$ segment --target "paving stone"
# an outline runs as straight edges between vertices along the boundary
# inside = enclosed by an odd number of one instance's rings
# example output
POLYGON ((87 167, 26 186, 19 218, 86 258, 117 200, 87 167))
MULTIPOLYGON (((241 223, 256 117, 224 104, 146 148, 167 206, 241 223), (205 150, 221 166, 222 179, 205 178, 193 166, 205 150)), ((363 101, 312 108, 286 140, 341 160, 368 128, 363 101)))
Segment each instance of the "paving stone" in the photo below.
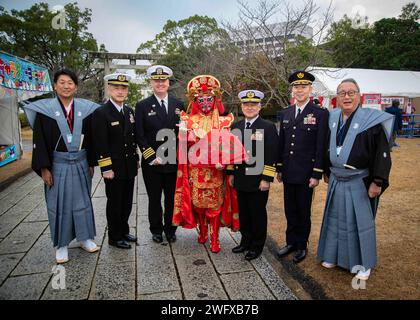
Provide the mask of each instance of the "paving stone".
POLYGON ((196 300, 203 299, 207 300, 222 299, 226 299, 228 298, 209 258, 207 251, 203 245, 197 244, 197 234, 195 230, 180 229, 178 232, 178 240, 172 246, 175 259, 185 298, 189 300, 196 300))
POLYGON ((135 178, 134 188, 133 195, 133 204, 136 204, 137 202, 138 185, 138 182, 139 180, 137 175, 135 178))
MULTIPOLYGON (((32 193, 32 191, 36 188, 43 190, 43 184, 42 180, 38 177, 34 177, 18 188, 13 192, 9 194, 0 201, 0 216, 2 215, 10 209, 16 204, 22 200, 27 200, 28 194, 32 193)), ((42 196, 42 194, 38 194, 38 198, 42 196)))
POLYGON ((137 197, 137 215, 139 216, 143 216, 148 217, 148 198, 146 194, 139 194, 137 197))
POLYGON ((149 244, 151 245, 141 245, 137 247, 137 275, 138 287, 137 291, 139 295, 144 294, 156 293, 170 291, 179 291, 180 289, 174 264, 169 245, 165 245, 154 243, 149 244))
POLYGON ((152 294, 148 294, 140 295, 138 296, 138 300, 182 300, 182 295, 181 291, 172 291, 168 292, 163 292, 152 294))
POLYGON ((36 190, 30 193, 23 199, 9 210, 1 216, 0 231, 0 237, 6 237, 20 222, 24 220, 35 207, 37 207, 42 200, 42 195, 37 194, 36 190))
POLYGON ((54 265, 56 264, 55 259, 55 251, 50 237, 48 234, 44 233, 35 243, 14 270, 12 274, 14 276, 36 273, 51 273, 54 265))
POLYGON ((153 244, 152 237, 151 233, 149 229, 149 222, 147 216, 138 216, 137 226, 137 230, 138 244, 141 245, 149 245, 153 244))
POLYGON ((25 252, 29 250, 45 229, 48 225, 47 222, 32 222, 28 223, 22 223, 17 226, 0 244, 0 254, 25 252))
POLYGON ((29 212, 33 211, 41 202, 45 202, 44 186, 42 184, 41 186, 37 186, 26 196, 16 205, 23 211, 29 212))
MULTIPOLYGON (((138 185, 137 194, 140 195, 147 195, 147 193, 144 182, 143 177, 140 175, 139 174, 138 181, 138 185)), ((142 170, 138 171, 141 172, 141 171, 142 170)))
POLYGON ((37 207, 33 209, 31 213, 27 216, 23 222, 29 222, 44 221, 48 221, 48 214, 45 201, 41 201, 41 202, 37 207))
POLYGON ((74 241, 70 244, 69 255, 70 261, 62 266, 66 273, 64 290, 53 289, 53 268, 57 268, 48 223, 42 181, 38 176, 31 174, 13 184, 10 192, 0 191, 0 219, 0 286, 0 299, 108 299, 173 300, 253 299, 297 299, 275 271, 264 256, 250 262, 246 261, 243 254, 233 254, 230 250, 240 242, 240 232, 232 233, 226 228, 221 229, 220 238, 222 250, 217 254, 210 253, 209 244, 204 245, 197 243, 197 231, 178 228, 176 243, 169 244, 165 241, 161 244, 154 243, 151 238, 148 219, 148 200, 142 177, 136 178, 133 202, 133 210, 129 220, 131 234, 138 235, 138 245, 129 250, 121 250, 108 245, 106 213, 106 200, 103 181, 97 169, 92 182, 94 215, 97 234, 94 240, 101 248, 99 252, 91 254, 81 249, 78 242, 74 241))
POLYGON ((196 252, 206 253, 206 249, 204 245, 197 242, 198 233, 197 233, 196 229, 186 229, 179 227, 177 230, 177 241, 173 245, 173 249, 174 255, 178 256, 183 255, 190 255, 196 252))
POLYGON ((98 184, 102 179, 102 174, 101 176, 100 170, 99 168, 95 168, 94 177, 93 175, 92 182, 92 191, 94 191, 98 184))
POLYGON ((4 284, 0 288, 0 300, 38 300, 41 295, 51 276, 51 274, 47 273, 43 273, 41 274, 33 274, 24 276, 14 277, 8 278, 4 284))
MULTIPOLYGON (((132 248, 130 249, 122 249, 112 246, 108 245, 108 236, 106 235, 102 246, 98 263, 101 264, 113 264, 125 262, 133 262, 137 259, 135 258, 136 244, 131 242, 132 248)), ((135 234, 135 232, 131 231, 132 234, 135 234)))
POLYGON ((210 256, 213 263, 218 273, 220 274, 236 272, 245 271, 253 271, 254 269, 252 265, 248 261, 244 259, 244 254, 234 254, 231 250, 237 245, 230 234, 231 233, 228 228, 221 228, 219 238, 220 243, 221 247, 221 251, 217 254, 211 254, 210 256))
POLYGON ((93 197, 96 198, 102 197, 106 197, 105 186, 105 182, 104 184, 103 178, 98 184, 96 188, 96 190, 94 190, 93 197))
POLYGON ((104 242, 107 231, 105 230, 107 230, 105 226, 96 226, 96 236, 94 240, 97 245, 100 246, 106 245, 108 244, 104 242))
POLYGON ((270 289, 278 300, 296 300, 297 298, 290 289, 279 276, 264 256, 263 254, 261 257, 252 261, 252 263, 256 270, 261 276, 265 283, 270 289))
POLYGON ((12 183, 5 189, 0 192, 0 200, 4 198, 10 194, 14 192, 16 192, 17 189, 30 180, 36 177, 37 177, 36 173, 32 172, 31 173, 24 176, 18 179, 12 183))
POLYGON ((275 300, 275 299, 259 276, 254 270, 250 272, 243 272, 237 273, 225 274, 220 277, 229 296, 233 300, 275 300))
POLYGON ((44 300, 83 300, 88 298, 98 257, 98 252, 94 253, 88 253, 81 249, 69 249, 69 262, 63 264, 66 274, 65 280, 66 288, 63 290, 54 290, 50 281, 41 299, 44 300))
POLYGON ((0 255, 0 286, 8 276, 11 272, 16 266, 22 258, 24 256, 23 252, 18 254, 14 254, 0 255))
POLYGON ((92 285, 92 289, 89 298, 93 300, 135 300, 135 263, 133 262, 114 264, 116 263, 102 264, 98 265, 92 285))
POLYGON ((100 226, 106 227, 107 223, 106 216, 106 198, 92 198, 93 211, 94 211, 95 224, 97 227, 100 226))
POLYGON ((238 244, 239 244, 241 240, 241 236, 242 237, 240 232, 238 231, 239 232, 230 233, 231 237, 233 238, 237 245, 238 244))
POLYGON ((136 228, 137 219, 136 210, 137 212, 136 207, 134 204, 131 212, 131 213, 129 217, 129 221, 128 221, 130 228, 136 228))

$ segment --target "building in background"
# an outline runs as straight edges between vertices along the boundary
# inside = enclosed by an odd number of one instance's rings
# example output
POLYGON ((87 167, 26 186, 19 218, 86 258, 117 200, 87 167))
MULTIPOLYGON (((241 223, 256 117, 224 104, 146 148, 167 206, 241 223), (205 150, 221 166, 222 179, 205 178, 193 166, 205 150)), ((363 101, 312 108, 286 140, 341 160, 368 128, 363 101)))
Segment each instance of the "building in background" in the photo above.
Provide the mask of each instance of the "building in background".
POLYGON ((306 25, 302 25, 294 26, 292 22, 276 23, 267 25, 266 28, 258 27, 250 27, 246 29, 237 30, 234 32, 228 32, 233 43, 241 49, 241 53, 245 54, 250 51, 263 52, 267 52, 269 56, 275 57, 282 54, 285 41, 292 43, 296 42, 298 37, 300 36, 307 39, 312 39, 313 35, 313 28, 306 25))

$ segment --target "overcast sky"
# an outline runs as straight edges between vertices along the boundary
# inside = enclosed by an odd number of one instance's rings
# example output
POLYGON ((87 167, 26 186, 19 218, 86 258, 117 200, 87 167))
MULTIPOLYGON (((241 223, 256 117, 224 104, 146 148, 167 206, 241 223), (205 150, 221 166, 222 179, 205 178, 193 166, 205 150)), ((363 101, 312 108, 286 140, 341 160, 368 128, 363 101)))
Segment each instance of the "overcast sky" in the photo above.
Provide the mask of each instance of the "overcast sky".
MULTIPOLYGON (((215 18, 219 21, 224 20, 235 21, 238 15, 238 5, 236 0, 117 0, 113 1, 105 0, 75 0, 71 1, 53 0, 43 0, 52 8, 56 5, 63 5, 67 3, 77 1, 80 7, 92 8, 92 21, 89 26, 89 30, 97 40, 99 44, 104 43, 108 51, 115 52, 134 53, 141 42, 153 39, 156 34, 162 31, 163 26, 168 19, 177 20, 183 19, 196 14, 201 15, 207 15, 215 18)), ((334 14, 335 20, 339 20, 346 12, 349 16, 358 7, 360 13, 365 12, 371 22, 386 17, 398 16, 403 6, 411 0, 333 0, 334 14)), ((8 9, 26 9, 38 1, 26 0, 0 0, 0 5, 8 9)), ((330 0, 316 0, 316 4, 325 9, 328 5, 330 0)), ((295 0, 292 2, 298 5, 301 0, 295 0)), ((257 1, 247 0, 250 5, 257 1)))

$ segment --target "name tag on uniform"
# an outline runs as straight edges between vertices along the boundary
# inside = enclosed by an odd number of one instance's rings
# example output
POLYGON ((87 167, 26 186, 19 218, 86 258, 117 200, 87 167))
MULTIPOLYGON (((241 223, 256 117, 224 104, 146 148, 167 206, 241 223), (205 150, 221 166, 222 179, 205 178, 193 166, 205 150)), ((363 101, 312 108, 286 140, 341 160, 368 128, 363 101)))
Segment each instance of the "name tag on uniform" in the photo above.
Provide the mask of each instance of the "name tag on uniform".
POLYGON ((119 125, 119 121, 115 121, 117 122, 113 122, 112 121, 111 126, 115 126, 119 125))
POLYGON ((67 141, 69 144, 72 143, 72 134, 67 134, 66 137, 67 137, 67 141))
POLYGON ((283 120, 283 123, 287 124, 288 122, 289 124, 289 120, 283 120))
POLYGON ((156 114, 156 112, 154 111, 150 111, 152 112, 148 113, 148 116, 155 116, 156 114))

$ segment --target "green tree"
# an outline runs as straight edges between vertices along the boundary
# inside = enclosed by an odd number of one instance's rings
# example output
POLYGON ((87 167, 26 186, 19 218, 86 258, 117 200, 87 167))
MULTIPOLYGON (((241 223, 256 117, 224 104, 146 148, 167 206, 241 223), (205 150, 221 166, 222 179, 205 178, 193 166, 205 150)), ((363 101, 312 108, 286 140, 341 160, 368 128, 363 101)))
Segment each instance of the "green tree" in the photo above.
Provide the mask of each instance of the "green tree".
POLYGON ((96 41, 91 33, 87 32, 89 23, 91 22, 91 9, 80 10, 76 2, 65 5, 66 21, 66 29, 54 29, 52 26, 52 20, 57 13, 53 13, 49 8, 48 3, 39 3, 35 4, 28 9, 19 11, 17 10, 6 11, 3 7, 0 7, 0 47, 5 51, 14 55, 22 57, 26 57, 32 61, 46 66, 52 72, 64 66, 74 70, 79 76, 83 80, 91 77, 94 73, 90 68, 91 60, 87 55, 87 51, 96 51, 98 47, 96 41))
POLYGON ((332 52, 332 57, 335 64, 339 67, 361 67, 361 66, 369 63, 369 52, 366 52, 370 46, 369 39, 372 32, 368 25, 362 28, 354 28, 352 20, 346 15, 341 19, 337 22, 332 23, 330 31, 327 37, 327 43, 325 47, 332 52))
POLYGON ((137 103, 138 102, 143 99, 143 96, 141 91, 142 87, 141 84, 134 83, 130 82, 129 85, 129 90, 128 97, 126 101, 126 102, 130 107, 135 108, 135 107, 137 103))
MULTIPOLYGON (((393 18, 388 18, 375 22, 371 36, 369 40, 371 45, 369 52, 366 50, 370 57, 370 64, 372 68, 379 69, 408 70, 420 70, 420 56, 419 52, 420 44, 420 24, 413 20, 405 20, 393 18)), ((366 62, 364 67, 369 67, 366 62)))
POLYGON ((409 3, 402 8, 402 12, 399 17, 400 19, 405 20, 411 20, 416 21, 420 19, 420 10, 418 6, 413 2, 412 2, 410 3, 409 3))
POLYGON ((332 24, 326 47, 331 50, 334 61, 338 67, 344 67, 397 70, 420 70, 420 57, 419 53, 420 43, 420 25, 417 21, 419 13, 418 8, 412 3, 404 7, 399 18, 387 18, 376 21, 373 25, 362 28, 354 28, 351 19, 345 16, 339 21, 332 24))
POLYGON ((184 49, 191 49, 212 46, 222 31, 219 27, 215 19, 204 16, 195 15, 185 19, 177 21, 168 20, 164 26, 163 31, 155 36, 155 39, 146 42, 140 45, 137 51, 140 52, 145 52, 171 54, 184 52, 184 49))
POLYGON ((206 61, 206 54, 217 48, 217 40, 225 33, 219 27, 215 19, 204 16, 195 15, 179 21, 168 20, 163 28, 162 32, 156 35, 153 40, 141 44, 136 52, 145 53, 160 53, 165 55, 157 63, 166 65, 172 69, 174 73, 174 77, 177 81, 172 87, 172 89, 178 97, 183 98, 186 84, 194 74, 197 66, 206 61))

